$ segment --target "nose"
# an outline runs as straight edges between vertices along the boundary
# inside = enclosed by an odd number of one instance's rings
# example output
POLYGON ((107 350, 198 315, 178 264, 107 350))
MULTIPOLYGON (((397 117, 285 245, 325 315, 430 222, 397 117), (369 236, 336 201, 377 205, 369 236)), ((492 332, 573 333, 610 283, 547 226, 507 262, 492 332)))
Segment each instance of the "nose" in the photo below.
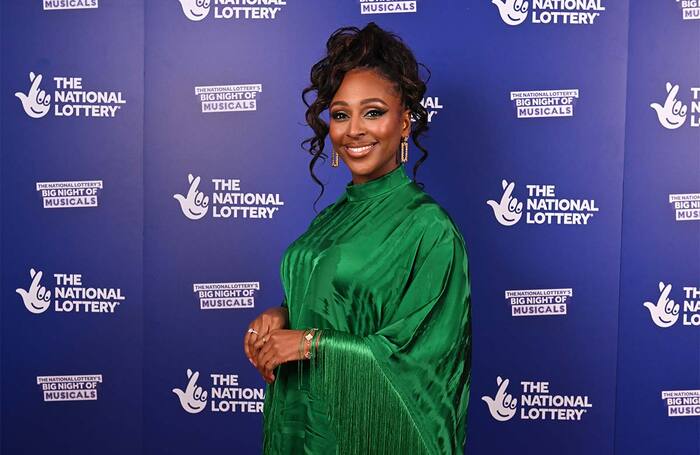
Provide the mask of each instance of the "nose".
POLYGON ((348 127, 347 136, 353 138, 362 137, 365 133, 364 124, 362 118, 358 116, 354 116, 350 118, 348 127))

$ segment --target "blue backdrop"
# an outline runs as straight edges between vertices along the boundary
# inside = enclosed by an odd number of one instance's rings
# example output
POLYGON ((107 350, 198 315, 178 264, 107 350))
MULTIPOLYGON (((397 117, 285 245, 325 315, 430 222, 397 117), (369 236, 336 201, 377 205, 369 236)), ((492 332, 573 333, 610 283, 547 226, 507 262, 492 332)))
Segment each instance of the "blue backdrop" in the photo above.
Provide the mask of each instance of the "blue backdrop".
MULTIPOLYGON (((457 222, 467 242, 473 284, 473 372, 466 453, 473 454, 700 454, 700 4, 695 0, 472 0, 468 1, 248 0, 5 0, 0 9, 0 97, 1 390, 1 453, 119 454, 260 453, 264 383, 241 351, 243 332, 256 314, 283 301, 278 269, 283 251, 310 223, 319 188, 308 174, 309 155, 298 144, 312 133, 305 124, 300 94, 333 29, 372 21, 401 35, 432 73, 424 103, 430 114, 429 155, 417 177, 457 222)), ((327 186, 317 210, 335 201, 351 177, 346 168, 318 162, 316 170, 327 186)), ((408 173, 420 154, 411 143, 408 173)))

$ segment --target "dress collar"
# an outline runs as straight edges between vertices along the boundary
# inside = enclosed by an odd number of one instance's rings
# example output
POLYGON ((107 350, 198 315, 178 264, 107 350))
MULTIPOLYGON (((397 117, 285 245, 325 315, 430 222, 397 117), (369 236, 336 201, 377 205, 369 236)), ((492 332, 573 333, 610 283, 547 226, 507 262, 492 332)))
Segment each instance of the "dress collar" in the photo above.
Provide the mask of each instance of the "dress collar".
POLYGON ((348 201, 356 201, 368 199, 391 191, 403 185, 412 182, 405 172, 405 165, 402 163, 396 168, 380 177, 361 184, 353 184, 351 180, 346 186, 346 193, 348 201))

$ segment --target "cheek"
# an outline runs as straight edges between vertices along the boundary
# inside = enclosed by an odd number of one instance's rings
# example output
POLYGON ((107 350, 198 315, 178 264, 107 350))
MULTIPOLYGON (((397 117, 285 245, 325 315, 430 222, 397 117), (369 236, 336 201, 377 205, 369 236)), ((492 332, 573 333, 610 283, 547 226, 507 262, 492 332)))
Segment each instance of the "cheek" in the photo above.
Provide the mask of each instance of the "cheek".
POLYGON ((371 122, 368 122, 368 131, 376 138, 386 143, 399 143, 401 132, 401 120, 393 116, 386 116, 371 122))
POLYGON ((377 138, 385 141, 393 137, 396 129, 393 121, 391 121, 388 119, 379 119, 372 122, 371 127, 367 129, 377 138))
POLYGON ((343 128, 338 123, 332 122, 329 125, 329 131, 328 135, 330 139, 334 146, 338 146, 342 144, 343 134, 343 128))

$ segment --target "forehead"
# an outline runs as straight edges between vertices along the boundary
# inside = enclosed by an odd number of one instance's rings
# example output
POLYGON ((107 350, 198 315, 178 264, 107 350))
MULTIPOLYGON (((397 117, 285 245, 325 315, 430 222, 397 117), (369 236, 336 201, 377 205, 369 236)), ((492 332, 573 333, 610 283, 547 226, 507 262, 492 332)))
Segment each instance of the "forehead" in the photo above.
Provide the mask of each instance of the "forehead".
POLYGON ((349 103, 358 102, 363 99, 370 98, 380 98, 389 104, 396 103, 400 103, 400 98, 393 83, 372 69, 354 69, 346 73, 340 86, 334 96, 332 101, 344 101, 349 103))

